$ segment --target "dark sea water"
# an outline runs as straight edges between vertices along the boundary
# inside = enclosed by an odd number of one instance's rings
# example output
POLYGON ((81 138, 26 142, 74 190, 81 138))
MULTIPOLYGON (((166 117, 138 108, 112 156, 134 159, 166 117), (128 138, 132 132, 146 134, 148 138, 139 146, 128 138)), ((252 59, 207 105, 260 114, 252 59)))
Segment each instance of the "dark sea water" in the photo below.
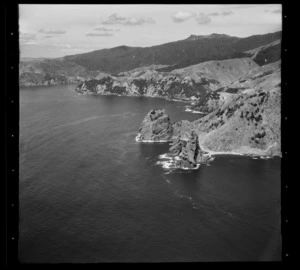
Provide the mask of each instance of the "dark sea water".
POLYGON ((165 108, 172 121, 184 119, 195 120, 200 115, 184 112, 184 103, 152 98, 105 96, 81 96, 72 91, 73 86, 57 86, 53 87, 33 87, 20 90, 20 188, 19 261, 24 262, 56 263, 61 262, 133 262, 226 261, 281 260, 280 209, 280 158, 262 160, 236 156, 217 156, 210 166, 203 165, 196 171, 177 170, 170 173, 157 164, 158 156, 167 152, 168 143, 142 144, 135 141, 138 128, 146 113, 152 108, 165 108))

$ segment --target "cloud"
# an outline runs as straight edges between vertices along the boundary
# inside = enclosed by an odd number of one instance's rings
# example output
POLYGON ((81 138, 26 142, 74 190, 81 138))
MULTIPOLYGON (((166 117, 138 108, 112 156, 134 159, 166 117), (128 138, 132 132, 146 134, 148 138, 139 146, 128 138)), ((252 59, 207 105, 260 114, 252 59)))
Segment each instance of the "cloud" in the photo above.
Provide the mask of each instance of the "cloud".
POLYGON ((63 30, 59 30, 45 29, 41 29, 37 32, 45 34, 57 34, 57 35, 66 33, 67 32, 63 30))
POLYGON ((51 38, 57 37, 55 36, 48 35, 43 37, 46 39, 51 38))
POLYGON ((90 33, 86 34, 86 36, 95 37, 101 37, 99 36, 106 37, 113 36, 113 34, 107 33, 90 33))
POLYGON ((135 17, 131 17, 130 19, 129 17, 125 24, 128 25, 139 25, 148 23, 151 24, 152 24, 156 22, 151 18, 141 18, 143 17, 137 18, 135 17))
POLYGON ((270 13, 277 14, 281 14, 282 12, 282 10, 281 9, 277 9, 275 10, 265 10, 265 12, 270 13))
POLYGON ((220 14, 224 16, 232 15, 233 13, 233 11, 225 11, 220 14))
POLYGON ((279 14, 283 11, 280 9, 276 9, 278 10, 273 10, 272 13, 278 14, 279 12, 279 14))
POLYGON ((119 30, 117 29, 111 29, 103 27, 98 27, 93 30, 99 31, 110 32, 112 32, 119 30))
POLYGON ((179 23, 186 21, 192 18, 196 20, 198 24, 208 24, 212 21, 210 17, 219 16, 228 16, 233 14, 233 12, 232 11, 216 12, 207 13, 207 14, 202 12, 198 14, 198 15, 192 12, 179 11, 171 16, 174 22, 179 23))
POLYGON ((102 22, 102 24, 125 24, 127 20, 126 17, 119 16, 118 14, 114 13, 115 14, 111 14, 107 19, 102 22))
POLYGON ((35 34, 29 33, 20 33, 19 40, 20 44, 35 44, 36 36, 35 34))
POLYGON ((246 9, 256 7, 257 7, 261 4, 239 4, 235 5, 230 5, 230 8, 235 9, 246 9))
POLYGON ((196 16, 196 14, 191 12, 181 11, 179 11, 177 12, 170 17, 172 18, 174 22, 179 23, 183 22, 192 18, 196 16))
POLYGON ((195 18, 198 24, 207 24, 211 22, 211 18, 209 16, 205 15, 200 15, 195 18))
MULTIPOLYGON (((220 12, 207 13, 207 16, 226 16, 234 14, 234 12, 232 11, 226 11, 219 13, 220 12)), ((200 13, 200 15, 205 15, 202 13, 200 13)))
POLYGON ((78 46, 74 46, 70 44, 66 43, 56 43, 49 45, 49 46, 53 47, 58 48, 64 51, 71 50, 69 51, 74 50, 86 50, 98 48, 98 46, 89 45, 89 44, 78 46))
MULTIPOLYGON (((206 15, 211 16, 218 16, 221 14, 217 12, 212 12, 214 13, 209 13, 206 15)), ((204 13, 200 13, 200 15, 204 15, 204 13)))
POLYGON ((117 14, 118 13, 113 13, 115 14, 112 14, 106 19, 102 21, 102 24, 107 25, 113 25, 117 24, 128 25, 140 25, 148 23, 152 24, 156 22, 151 18, 147 18, 139 17, 141 18, 133 17, 123 17, 117 14))
POLYGON ((56 44, 52 44, 52 46, 62 48, 68 48, 69 49, 73 47, 69 44, 63 43, 54 43, 56 44))
POLYGON ((56 43, 48 45, 48 47, 53 48, 58 48, 60 51, 68 53, 84 52, 85 51, 98 48, 98 46, 85 45, 79 46, 74 46, 70 44, 66 43, 56 43))

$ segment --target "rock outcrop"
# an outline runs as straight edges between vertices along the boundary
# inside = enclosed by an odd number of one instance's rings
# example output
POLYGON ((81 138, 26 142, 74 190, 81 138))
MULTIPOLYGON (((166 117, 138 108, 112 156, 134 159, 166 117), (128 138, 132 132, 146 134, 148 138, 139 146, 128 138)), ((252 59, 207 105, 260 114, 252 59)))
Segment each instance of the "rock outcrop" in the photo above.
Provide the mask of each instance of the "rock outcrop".
POLYGON ((170 155, 175 158, 175 167, 177 168, 190 169, 196 168, 202 163, 206 162, 210 159, 209 158, 201 149, 199 143, 198 135, 193 131, 192 131, 189 136, 190 137, 184 138, 179 135, 177 138, 175 138, 171 145, 170 151, 170 155))
POLYGON ((173 128, 169 117, 166 113, 165 110, 155 109, 157 110, 151 110, 145 117, 143 121, 139 130, 139 133, 136 139, 141 142, 163 142, 170 141, 172 137, 173 133, 173 128))

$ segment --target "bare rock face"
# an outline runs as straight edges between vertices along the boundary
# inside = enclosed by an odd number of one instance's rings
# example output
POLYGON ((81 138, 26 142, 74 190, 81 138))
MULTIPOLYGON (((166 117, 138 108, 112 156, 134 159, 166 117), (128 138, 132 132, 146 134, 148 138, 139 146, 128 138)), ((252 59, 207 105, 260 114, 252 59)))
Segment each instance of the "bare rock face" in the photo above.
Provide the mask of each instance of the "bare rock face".
POLYGON ((151 110, 145 117, 141 125, 137 139, 139 141, 146 141, 153 142, 166 141, 170 141, 173 133, 173 128, 169 117, 166 113, 164 109, 157 109, 155 110, 151 110))
POLYGON ((187 169, 191 169, 196 168, 198 164, 208 161, 208 157, 204 155, 204 153, 201 149, 199 144, 199 140, 197 134, 193 131, 192 131, 187 139, 180 136, 174 139, 174 140, 170 149, 171 155, 175 157, 176 159, 176 167, 184 168, 187 169))

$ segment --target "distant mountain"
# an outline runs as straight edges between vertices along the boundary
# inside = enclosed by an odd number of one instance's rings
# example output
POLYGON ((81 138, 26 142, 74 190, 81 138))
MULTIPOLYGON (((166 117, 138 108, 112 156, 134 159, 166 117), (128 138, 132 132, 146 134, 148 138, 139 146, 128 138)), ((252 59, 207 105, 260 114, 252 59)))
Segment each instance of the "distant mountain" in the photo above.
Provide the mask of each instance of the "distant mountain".
POLYGON ((35 59, 33 60, 21 61, 19 65, 19 84, 22 86, 45 85, 57 85, 73 83, 78 83, 83 80, 95 78, 99 75, 99 72, 94 71, 90 71, 83 67, 73 62, 65 61, 59 58, 57 59, 35 59))
POLYGON ((92 52, 62 57, 54 59, 21 59, 20 64, 20 75, 19 82, 21 86, 40 85, 47 85, 73 83, 78 83, 85 80, 102 78, 106 74, 110 74, 114 76, 122 76, 127 75, 135 69, 143 68, 143 72, 148 69, 155 70, 162 72, 169 72, 213 60, 220 60, 251 57, 257 64, 262 65, 267 64, 280 59, 280 43, 275 43, 281 40, 281 32, 276 32, 268 34, 251 36, 246 38, 241 38, 220 34, 202 35, 200 36, 192 35, 186 39, 150 47, 135 47, 121 46, 109 49, 98 50, 92 52))
POLYGON ((252 50, 245 52, 246 54, 251 55, 253 60, 261 66, 275 62, 281 59, 281 40, 276 40, 276 41, 266 45, 261 46, 252 50))
MULTIPOLYGON (((207 36, 197 36, 193 35, 186 39, 155 46, 142 48, 143 47, 135 47, 121 46, 110 49, 97 50, 92 52, 63 57, 67 61, 71 61, 90 70, 100 70, 106 73, 115 73, 127 71, 139 67, 154 65, 177 65, 172 69, 176 69, 194 64, 212 60, 220 60, 232 58, 238 58, 244 56, 244 52, 273 42, 281 38, 281 31, 263 35, 256 35, 244 38, 235 37, 219 34, 214 34, 207 36)), ((170 69, 164 70, 160 71, 170 71, 170 69)))

